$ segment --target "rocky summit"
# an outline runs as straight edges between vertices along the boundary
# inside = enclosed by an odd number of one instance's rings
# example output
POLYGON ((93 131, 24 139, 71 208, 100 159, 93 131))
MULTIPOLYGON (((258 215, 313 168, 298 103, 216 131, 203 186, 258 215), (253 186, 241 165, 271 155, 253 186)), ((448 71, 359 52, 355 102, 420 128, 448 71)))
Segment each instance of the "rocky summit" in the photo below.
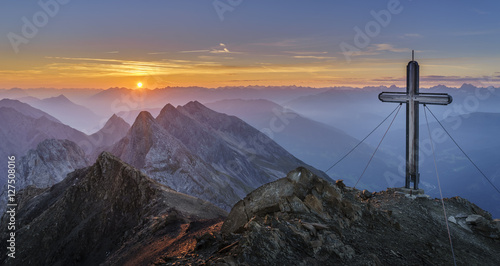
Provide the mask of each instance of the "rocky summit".
POLYGON ((340 181, 332 184, 316 176, 305 168, 299 168, 289 173, 287 177, 262 186, 237 203, 231 211, 220 232, 216 231, 197 239, 196 248, 181 257, 164 257, 164 265, 453 265, 453 258, 445 221, 449 220, 450 233, 457 265, 500 265, 500 230, 498 221, 493 221, 490 215, 475 205, 462 198, 451 198, 444 201, 448 217, 444 218, 441 201, 424 195, 410 195, 391 189, 382 192, 372 193, 347 187, 340 181))
MULTIPOLYGON (((196 198, 179 193, 151 179, 111 154, 103 152, 93 166, 73 171, 61 182, 49 188, 41 188, 29 187, 16 197, 19 203, 16 219, 17 226, 15 235, 16 243, 15 258, 8 257, 6 252, 0 253, 0 265, 147 265, 164 255, 177 256, 194 245, 193 240, 209 231, 217 231, 227 213, 212 204, 196 198)), ((9 218, 7 214, 2 217, 0 240, 5 244, 10 236, 6 230, 9 218)))

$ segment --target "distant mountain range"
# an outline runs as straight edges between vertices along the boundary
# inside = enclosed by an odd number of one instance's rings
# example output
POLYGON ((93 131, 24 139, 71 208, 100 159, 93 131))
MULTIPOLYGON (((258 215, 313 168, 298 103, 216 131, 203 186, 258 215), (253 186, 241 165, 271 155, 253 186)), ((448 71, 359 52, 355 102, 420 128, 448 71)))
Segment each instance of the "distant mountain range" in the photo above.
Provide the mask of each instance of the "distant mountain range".
POLYGON ((88 108, 74 103, 63 95, 58 95, 60 96, 41 99, 30 97, 19 98, 19 100, 28 104, 31 106, 49 113, 63 123, 88 134, 94 132, 98 129, 98 124, 103 117, 96 114, 88 108))
POLYGON ((11 108, 20 113, 26 116, 36 119, 43 117, 44 117, 54 122, 61 123, 59 120, 45 112, 41 110, 34 108, 30 105, 19 101, 19 100, 6 99, 2 99, 1 101, 0 99, 0 107, 2 107, 11 108))

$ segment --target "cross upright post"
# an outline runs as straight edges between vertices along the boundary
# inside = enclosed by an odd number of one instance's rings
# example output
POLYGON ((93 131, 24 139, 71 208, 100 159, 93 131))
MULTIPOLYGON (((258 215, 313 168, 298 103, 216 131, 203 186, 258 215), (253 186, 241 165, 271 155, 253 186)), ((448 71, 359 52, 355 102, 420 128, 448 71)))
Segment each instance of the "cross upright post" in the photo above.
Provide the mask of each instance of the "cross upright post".
POLYGON ((385 102, 406 103, 406 167, 405 188, 411 189, 411 183, 413 183, 413 189, 418 190, 418 185, 420 180, 419 167, 419 104, 443 105, 447 105, 452 102, 452 98, 450 95, 443 93, 419 93, 419 65, 414 59, 414 53, 412 50, 412 61, 409 62, 407 66, 407 88, 406 93, 400 92, 383 92, 379 94, 379 100, 385 102))

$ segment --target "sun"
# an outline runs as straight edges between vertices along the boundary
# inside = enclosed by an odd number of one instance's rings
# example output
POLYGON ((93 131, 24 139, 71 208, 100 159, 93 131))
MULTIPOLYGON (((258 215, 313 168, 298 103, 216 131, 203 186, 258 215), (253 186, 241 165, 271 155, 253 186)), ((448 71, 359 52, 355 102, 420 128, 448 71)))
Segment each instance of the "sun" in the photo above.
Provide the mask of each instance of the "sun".
POLYGON ((137 88, 142 88, 143 86, 142 82, 138 82, 137 84, 137 88))

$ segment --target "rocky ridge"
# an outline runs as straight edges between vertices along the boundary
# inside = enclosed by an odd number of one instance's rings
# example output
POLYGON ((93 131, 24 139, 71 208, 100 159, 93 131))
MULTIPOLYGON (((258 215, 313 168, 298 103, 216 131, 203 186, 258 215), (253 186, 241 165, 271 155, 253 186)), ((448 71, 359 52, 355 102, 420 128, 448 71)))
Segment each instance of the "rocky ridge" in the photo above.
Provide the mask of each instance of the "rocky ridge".
MULTIPOLYGON (((109 153, 102 153, 93 166, 72 172, 61 182, 49 188, 43 189, 28 186, 17 198, 19 203, 17 215, 16 243, 19 243, 16 252, 16 259, 9 258, 4 251, 0 256, 0 263, 4 265, 31 265, 35 264, 48 265, 98 265, 102 263, 112 265, 138 265, 152 263, 161 254, 178 254, 182 251, 174 247, 183 246, 190 247, 192 239, 210 229, 215 230, 227 213, 208 202, 179 193, 151 179, 109 153)), ((5 243, 8 237, 7 226, 8 216, 4 215, 2 219, 1 240, 5 243)))
MULTIPOLYGON (((204 264, 209 265, 453 265, 453 260, 440 200, 423 195, 419 196, 405 194, 392 189, 375 193, 361 191, 345 186, 342 181, 332 184, 316 176, 303 167, 290 172, 287 177, 262 186, 237 203, 231 211, 220 232, 213 232, 198 239, 197 247, 184 256, 164 258, 164 265, 204 264)), ((450 221, 457 218, 457 223, 449 223, 457 265, 499 265, 500 259, 497 255, 500 248, 500 222, 492 220, 489 214, 466 200, 458 197, 444 200, 450 221)))

